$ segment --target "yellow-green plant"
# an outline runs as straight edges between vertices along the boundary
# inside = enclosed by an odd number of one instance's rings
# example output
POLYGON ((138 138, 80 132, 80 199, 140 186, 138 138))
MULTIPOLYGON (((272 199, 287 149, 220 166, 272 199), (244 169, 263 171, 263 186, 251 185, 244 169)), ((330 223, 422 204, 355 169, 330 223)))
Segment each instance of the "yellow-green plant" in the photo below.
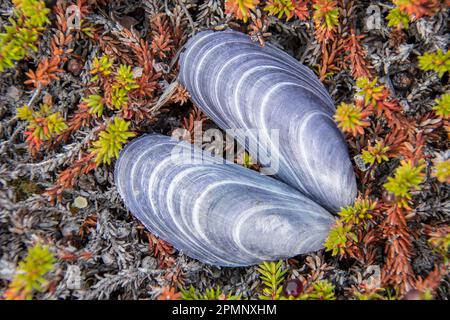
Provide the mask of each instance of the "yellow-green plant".
POLYGON ((103 163, 110 164, 112 159, 118 157, 119 153, 123 146, 129 138, 135 136, 135 133, 129 131, 130 122, 123 119, 124 115, 120 112, 125 110, 130 99, 129 93, 133 90, 140 87, 137 83, 131 66, 124 65, 114 66, 114 60, 105 55, 94 58, 92 63, 90 72, 93 76, 91 81, 99 85, 103 92, 92 94, 82 100, 89 107, 88 112, 100 117, 108 110, 119 109, 115 113, 114 120, 107 125, 106 129, 99 134, 98 140, 93 142, 91 150, 96 156, 95 161, 98 166, 103 163))
POLYGON ((15 62, 22 60, 28 55, 30 51, 37 51, 36 43, 39 37, 40 33, 44 30, 44 26, 49 22, 48 15, 50 11, 45 5, 44 0, 13 0, 14 8, 13 16, 9 20, 9 25, 4 26, 4 32, 0 34, 0 72, 2 72, 7 68, 13 67, 15 62))
POLYGON ((101 58, 95 57, 92 63, 90 73, 94 76, 90 79, 93 83, 101 79, 100 84, 105 92, 103 97, 98 93, 91 95, 83 100, 90 108, 89 112, 98 116, 103 114, 105 105, 109 108, 122 109, 126 108, 130 99, 129 95, 132 90, 139 88, 131 66, 121 64, 118 68, 114 67, 114 60, 107 55, 103 55, 101 58))
POLYGON ((126 121, 119 117, 115 117, 113 121, 108 124, 106 129, 99 134, 99 139, 93 143, 93 147, 91 150, 96 156, 95 160, 98 165, 103 163, 110 164, 112 159, 118 157, 119 153, 122 148, 124 143, 130 138, 135 136, 135 133, 129 131, 130 122, 126 121))
POLYGON ((391 149, 387 146, 384 146, 383 142, 378 140, 374 146, 368 146, 367 150, 363 150, 362 153, 362 158, 365 164, 373 165, 376 161, 379 165, 382 161, 388 161, 389 159, 387 155, 387 152, 391 149))
POLYGON ((383 97, 385 88, 383 85, 378 85, 378 79, 376 78, 372 80, 366 77, 362 77, 356 80, 356 85, 359 89, 358 95, 364 98, 365 105, 371 104, 375 106, 379 100, 383 97))
POLYGON ((341 128, 343 132, 347 132, 351 133, 355 136, 364 133, 364 127, 369 126, 369 122, 365 120, 369 114, 367 112, 363 111, 361 107, 354 104, 342 103, 337 107, 334 118, 337 123, 339 128, 341 128))
POLYGON ((63 132, 68 127, 60 112, 52 112, 51 107, 45 104, 42 104, 37 112, 27 105, 17 109, 17 117, 21 120, 25 121, 28 123, 26 135, 28 136, 27 140, 33 142, 29 146, 38 150, 39 150, 41 143, 63 132))
MULTIPOLYGON (((376 292, 364 292, 362 293, 357 291, 353 293, 355 294, 354 295, 357 300, 385 300, 385 299, 380 293, 376 292)), ((382 291, 385 289, 381 289, 378 291, 382 291)))
POLYGON ((433 172, 433 176, 437 178, 439 182, 444 183, 450 183, 450 159, 443 160, 438 160, 434 161, 433 172))
POLYGON ((132 71, 131 66, 125 65, 120 65, 115 76, 114 80, 113 89, 123 88, 127 91, 130 91, 139 87, 137 84, 132 71))
POLYGON ((309 292, 303 295, 302 294, 301 300, 336 300, 335 294, 334 291, 335 287, 332 283, 327 280, 318 280, 312 284, 312 290, 309 290, 309 292))
POLYGON ((106 55, 101 56, 103 57, 97 58, 99 57, 94 57, 91 67, 90 73, 94 76, 91 79, 92 83, 93 82, 98 80, 99 76, 109 76, 112 72, 112 67, 114 63, 114 60, 108 56, 106 55))
POLYGON ((257 270, 260 274, 260 278, 264 286, 263 292, 259 299, 266 300, 279 300, 283 289, 282 282, 284 281, 285 275, 287 271, 283 266, 283 261, 281 260, 277 262, 264 262, 260 264, 257 270))
POLYGON ((313 5, 314 12, 313 17, 316 29, 316 36, 321 42, 331 38, 331 34, 332 34, 339 24, 339 10, 337 6, 337 2, 330 0, 316 0, 313 5))
POLYGON ((409 27, 410 19, 409 15, 401 10, 397 7, 395 7, 389 11, 389 13, 387 17, 389 27, 395 27, 399 28, 408 29, 409 27))
POLYGON ((444 93, 440 98, 435 100, 436 104, 433 108, 437 116, 447 119, 450 117, 450 93, 444 93))
POLYGON ((288 21, 293 15, 294 9, 295 11, 295 6, 292 0, 268 0, 264 9, 264 11, 267 11, 269 15, 273 16, 277 16, 279 20, 285 16, 288 21))
POLYGON ((238 19, 242 20, 246 23, 247 22, 249 17, 250 17, 250 11, 254 10, 259 3, 261 1, 257 0, 226 0, 225 3, 225 12, 228 14, 234 14, 234 16, 238 19))
POLYGON ((400 166, 396 169, 394 173, 394 177, 388 177, 388 182, 384 184, 386 190, 395 195, 397 199, 397 203, 399 206, 408 207, 408 202, 412 197, 411 192, 415 190, 420 190, 420 185, 424 179, 424 175, 422 171, 425 169, 426 165, 424 161, 422 161, 417 164, 413 164, 412 161, 408 161, 402 160, 400 166))
POLYGON ((251 156, 251 155, 244 151, 238 158, 238 163, 239 163, 246 168, 250 168, 254 162, 252 157, 251 156))
POLYGON ((37 243, 36 245, 28 249, 28 253, 25 259, 19 263, 19 264, 13 279, 10 284, 5 294, 5 298, 9 300, 31 300, 34 292, 44 292, 48 283, 46 276, 49 271, 53 270, 55 262, 55 257, 48 247, 37 243))
POLYGON ((204 293, 200 293, 191 285, 188 290, 181 288, 181 299, 184 300, 241 300, 241 294, 236 295, 231 293, 225 294, 219 286, 215 289, 211 288, 207 288, 204 293))
POLYGON ((97 115, 97 117, 101 117, 104 111, 104 105, 103 100, 104 100, 102 96, 97 94, 95 94, 87 97, 88 98, 83 98, 83 102, 84 102, 88 105, 89 109, 89 113, 97 115))
POLYGON ((427 71, 435 71, 441 79, 444 73, 450 71, 450 51, 444 52, 440 49, 433 53, 428 52, 421 56, 419 56, 419 66, 422 70, 427 71))
POLYGON ((449 249, 450 251, 450 233, 445 233, 447 234, 437 234, 431 237, 428 241, 432 248, 443 257, 444 263, 447 264, 450 262, 449 249))
POLYGON ((332 227, 324 244, 326 251, 331 251, 333 256, 339 255, 344 255, 346 250, 353 242, 357 242, 357 236, 350 230, 352 229, 351 225, 345 225, 342 221, 338 220, 333 227, 332 227))
POLYGON ((347 224, 358 224, 359 222, 369 220, 373 218, 373 212, 377 206, 377 202, 364 198, 359 198, 355 200, 354 205, 342 208, 338 214, 340 217, 341 221, 347 224))
POLYGON ((120 109, 128 104, 129 99, 128 96, 129 91, 124 88, 117 88, 113 89, 111 97, 112 101, 112 104, 115 108, 120 109))

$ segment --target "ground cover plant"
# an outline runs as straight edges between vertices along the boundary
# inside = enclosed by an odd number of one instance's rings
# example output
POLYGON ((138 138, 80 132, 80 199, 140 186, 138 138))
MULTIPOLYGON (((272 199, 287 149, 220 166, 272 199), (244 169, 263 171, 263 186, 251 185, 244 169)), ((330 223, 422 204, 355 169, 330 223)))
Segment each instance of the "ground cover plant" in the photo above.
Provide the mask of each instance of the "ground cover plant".
MULTIPOLYGON (((450 236, 449 213, 450 154, 448 140, 450 136, 450 114, 448 30, 449 0, 396 0, 392 1, 312 0, 143 0, 121 1, 97 0, 13 0, 0 3, 0 216, 0 295, 2 299, 291 299, 447 299, 449 295, 449 254, 450 236), (180 128, 192 131, 197 122, 205 129, 216 126, 189 99, 189 95, 177 80, 179 55, 188 38, 203 29, 223 30, 228 28, 242 31, 263 47, 266 42, 278 46, 315 71, 336 102, 335 122, 345 135, 358 179, 358 198, 352 206, 341 209, 321 252, 246 268, 215 268, 186 257, 147 231, 125 208, 114 185, 113 166, 120 150, 133 138, 148 132, 158 132, 168 135, 180 128)), ((243 150, 235 161, 254 170, 260 169, 243 150)))

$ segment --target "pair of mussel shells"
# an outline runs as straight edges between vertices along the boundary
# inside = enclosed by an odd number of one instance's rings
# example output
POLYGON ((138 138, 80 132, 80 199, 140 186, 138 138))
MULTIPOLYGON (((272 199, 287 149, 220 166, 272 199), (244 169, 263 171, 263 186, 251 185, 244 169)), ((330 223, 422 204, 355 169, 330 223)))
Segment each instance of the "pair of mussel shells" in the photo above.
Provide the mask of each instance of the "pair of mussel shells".
POLYGON ((152 232, 192 258, 217 266, 244 266, 320 250, 334 221, 333 213, 352 203, 356 195, 356 181, 344 139, 333 120, 335 109, 332 99, 314 73, 289 55, 269 44, 262 48, 242 33, 231 31, 215 32, 207 31, 198 34, 189 40, 180 58, 180 81, 187 89, 194 103, 222 129, 238 129, 235 137, 240 144, 247 147, 250 154, 267 166, 272 159, 278 159, 274 176, 264 175, 200 150, 192 144, 181 142, 159 134, 150 134, 131 141, 121 153, 115 167, 115 182, 127 208, 152 232), (271 158, 256 154, 258 149, 250 146, 262 146, 271 152, 271 158), (256 128, 258 135, 247 133, 256 128))

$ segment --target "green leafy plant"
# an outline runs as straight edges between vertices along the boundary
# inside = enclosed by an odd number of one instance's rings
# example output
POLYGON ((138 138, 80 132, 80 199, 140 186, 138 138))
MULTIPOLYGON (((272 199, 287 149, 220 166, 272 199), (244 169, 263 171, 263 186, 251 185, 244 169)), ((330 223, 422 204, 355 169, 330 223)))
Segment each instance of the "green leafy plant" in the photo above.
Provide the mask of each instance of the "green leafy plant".
MULTIPOLYGON (((355 298, 358 300, 385 300, 385 298, 379 293, 375 291, 376 292, 363 292, 363 293, 356 291, 354 294, 355 298)), ((383 291, 383 289, 379 290, 382 291, 383 291)))
POLYGON ((126 88, 116 88, 114 89, 113 89, 111 98, 112 100, 112 104, 115 108, 120 109, 128 104, 129 99, 128 96, 128 90, 127 92, 126 88))
POLYGON ((426 168, 426 164, 422 161, 416 165, 409 161, 402 160, 400 167, 397 168, 394 173, 394 177, 388 177, 388 182, 384 184, 385 189, 397 197, 397 202, 399 206, 408 207, 408 202, 412 197, 411 192, 415 190, 420 190, 420 185, 424 179, 424 175, 422 171, 426 168))
POLYGON ((335 286, 327 280, 318 280, 312 284, 312 289, 301 297, 302 300, 336 300, 335 294, 334 292, 335 286))
POLYGON ((362 158, 365 163, 371 165, 375 163, 376 161, 379 165, 382 161, 388 161, 389 159, 387 155, 387 152, 391 149, 387 146, 384 146, 383 142, 378 140, 374 146, 369 145, 367 149, 362 151, 362 158))
POLYGON ((338 214, 343 222, 349 224, 358 224, 359 222, 369 220, 373 218, 373 212, 377 206, 377 202, 373 201, 369 199, 362 198, 358 198, 352 206, 348 206, 342 209, 338 214))
POLYGON ((441 3, 446 1, 436 0, 393 0, 393 2, 396 6, 400 10, 411 17, 415 19, 419 19, 424 16, 432 16, 438 11, 441 6, 441 3))
POLYGON ((293 1, 289 0, 269 0, 266 4, 264 11, 267 11, 269 15, 274 16, 278 16, 279 19, 283 18, 284 15, 288 21, 293 15, 295 8, 293 1))
POLYGON ((337 2, 329 0, 316 0, 313 5, 313 18, 315 26, 315 31, 316 39, 321 43, 326 43, 326 41, 333 38, 337 28, 339 25, 339 10, 337 6, 337 2))
POLYGON ((45 275, 54 268, 55 258, 49 247, 38 244, 36 245, 28 249, 27 257, 22 261, 19 264, 14 277, 10 284, 5 294, 5 298, 8 300, 31 300, 34 292, 44 292, 48 283, 45 275))
POLYGON ((22 60, 28 55, 30 51, 37 51, 36 43, 38 40, 40 33, 44 30, 44 26, 49 22, 48 15, 50 11, 45 5, 45 2, 41 0, 13 0, 14 8, 13 17, 9 19, 10 24, 4 27, 4 32, 0 34, 0 72, 2 72, 7 68, 13 67, 15 62, 22 60))
POLYGON ((210 288, 206 289, 204 293, 200 293, 191 285, 188 290, 181 288, 181 299, 184 300, 241 300, 241 294, 236 295, 231 293, 225 294, 218 285, 216 289, 210 288))
POLYGON ((97 164, 105 163, 110 164, 112 159, 118 157, 119 153, 122 148, 124 143, 130 138, 135 136, 135 133, 128 131, 130 123, 119 117, 115 117, 113 121, 107 125, 107 128, 99 134, 99 139, 93 143, 93 147, 91 151, 97 156, 95 160, 97 164))
POLYGON ((120 65, 117 71, 117 73, 115 77, 115 82, 113 85, 113 89, 117 89, 121 88, 127 91, 128 92, 139 87, 137 84, 132 71, 131 66, 125 65, 120 65))
POLYGON ((105 92, 103 98, 101 94, 97 93, 82 100, 90 107, 89 113, 99 116, 103 115, 104 110, 104 105, 111 109, 114 108, 120 110, 126 108, 130 99, 129 94, 135 89, 140 87, 132 70, 131 66, 121 64, 118 68, 114 68, 114 60, 105 55, 99 58, 95 57, 92 63, 90 72, 93 76, 90 82, 96 82, 101 79, 100 84, 103 88, 105 92))
POLYGON ((344 255, 347 249, 353 242, 357 242, 357 236, 350 230, 352 229, 351 225, 346 225, 341 222, 343 221, 338 220, 333 227, 332 227, 324 244, 326 251, 331 251, 333 256, 339 255, 344 255))
POLYGON ((422 70, 427 71, 433 71, 437 73, 440 78, 442 78, 445 72, 450 71, 450 51, 444 52, 440 49, 433 53, 428 52, 421 56, 419 56, 419 66, 422 70))
POLYGON ((379 100, 384 96, 385 89, 383 85, 378 85, 378 81, 377 77, 372 80, 366 77, 362 77, 356 80, 356 85, 359 89, 358 95, 363 97, 365 105, 370 105, 368 104, 376 105, 379 100))
POLYGON ((444 183, 450 183, 450 159, 443 160, 442 158, 442 160, 438 160, 434 162, 433 171, 433 176, 437 178, 439 182, 444 183))
POLYGON ((89 113, 97 115, 97 117, 101 117, 104 111, 104 107, 103 98, 101 95, 95 94, 96 95, 91 95, 86 98, 83 98, 82 102, 84 102, 88 105, 89 109, 89 113))
POLYGON ((389 27, 395 27, 399 28, 408 29, 409 27, 410 19, 409 15, 401 10, 397 7, 395 7, 389 11, 389 13, 387 17, 389 27))
POLYGON ((109 76, 112 72, 112 67, 114 63, 114 60, 108 56, 106 55, 101 56, 103 57, 97 58, 99 57, 94 57, 91 67, 90 73, 94 76, 91 79, 92 83, 93 82, 98 80, 99 76, 105 76, 103 77, 109 76))
POLYGON ((249 17, 250 17, 250 11, 255 9, 257 5, 258 5, 260 1, 258 0, 226 0, 225 3, 225 12, 228 14, 234 14, 236 18, 241 20, 245 23, 247 22, 249 17))
POLYGON ((337 108, 334 118, 337 123, 339 128, 341 128, 343 132, 348 132, 355 136, 364 133, 364 127, 369 126, 369 122, 365 120, 370 113, 363 111, 361 107, 354 104, 341 103, 337 108))
POLYGON ((45 104, 42 104, 38 111, 33 110, 32 108, 26 105, 17 109, 17 117, 21 120, 26 121, 28 124, 26 133, 30 150, 34 152, 39 150, 42 143, 59 134, 68 127, 60 112, 52 112, 51 107, 45 104))
POLYGON ((259 299, 266 300, 279 300, 282 292, 283 286, 281 285, 284 280, 287 269, 284 269, 282 260, 275 262, 264 262, 260 264, 257 270, 260 274, 260 278, 264 286, 263 292, 259 299))
POLYGON ((440 98, 435 100, 436 104, 433 108, 437 116, 447 119, 450 117, 450 93, 444 93, 440 98))
POLYGON ((304 20, 309 16, 308 5, 308 1, 300 0, 268 0, 263 10, 267 12, 269 16, 277 16, 279 20, 285 17, 287 21, 292 18, 295 14, 300 20, 304 20))
POLYGON ((443 257, 444 263, 447 264, 450 262, 450 257, 448 253, 450 249, 450 235, 449 228, 447 228, 446 231, 440 233, 436 233, 432 235, 428 241, 432 248, 443 257))

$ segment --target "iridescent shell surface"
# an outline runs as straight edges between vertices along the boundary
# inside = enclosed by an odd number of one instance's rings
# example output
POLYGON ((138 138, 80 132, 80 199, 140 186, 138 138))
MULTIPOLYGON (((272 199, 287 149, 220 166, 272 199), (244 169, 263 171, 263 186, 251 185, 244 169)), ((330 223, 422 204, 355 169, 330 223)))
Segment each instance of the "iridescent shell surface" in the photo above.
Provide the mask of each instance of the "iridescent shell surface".
POLYGON ((127 208, 143 223, 148 230, 170 243, 176 248, 191 257, 210 264, 222 266, 243 266, 256 264, 264 261, 290 257, 320 249, 326 237, 334 219, 325 209, 286 184, 233 163, 224 163, 223 159, 211 155, 185 142, 177 142, 166 136, 155 134, 150 134, 131 141, 122 152, 116 164, 115 173, 115 182, 127 208))
POLYGON ((156 134, 141 137, 131 142, 122 152, 117 162, 115 172, 116 185, 127 207, 149 230, 189 256, 210 264, 222 266, 244 266, 281 258, 286 258, 320 249, 335 219, 330 213, 352 203, 356 195, 356 182, 344 138, 333 120, 334 105, 328 93, 312 71, 282 51, 269 44, 262 48, 243 34, 233 31, 200 33, 190 39, 180 58, 180 80, 189 92, 193 101, 221 128, 236 130, 234 136, 263 166, 270 167, 274 158, 279 162, 272 178, 223 160, 184 142, 173 141, 168 137, 156 134), (258 153, 260 146, 272 155, 258 153))
MULTIPOLYGON (((356 182, 344 138, 333 120, 335 109, 334 104, 326 90, 312 71, 284 52, 267 43, 265 47, 253 42, 247 35, 233 31, 207 31, 198 34, 189 40, 183 53, 180 58, 180 81, 187 89, 193 101, 222 129, 258 129, 258 137, 237 133, 236 137, 240 144, 247 146, 262 145, 278 154, 279 168, 275 176, 279 179, 289 184, 334 213, 342 207, 351 204, 356 196, 356 182), (272 129, 279 132, 278 141, 273 141, 270 133, 272 129)), ((257 155, 252 148, 248 148, 251 155, 264 165, 270 160, 257 155)))

